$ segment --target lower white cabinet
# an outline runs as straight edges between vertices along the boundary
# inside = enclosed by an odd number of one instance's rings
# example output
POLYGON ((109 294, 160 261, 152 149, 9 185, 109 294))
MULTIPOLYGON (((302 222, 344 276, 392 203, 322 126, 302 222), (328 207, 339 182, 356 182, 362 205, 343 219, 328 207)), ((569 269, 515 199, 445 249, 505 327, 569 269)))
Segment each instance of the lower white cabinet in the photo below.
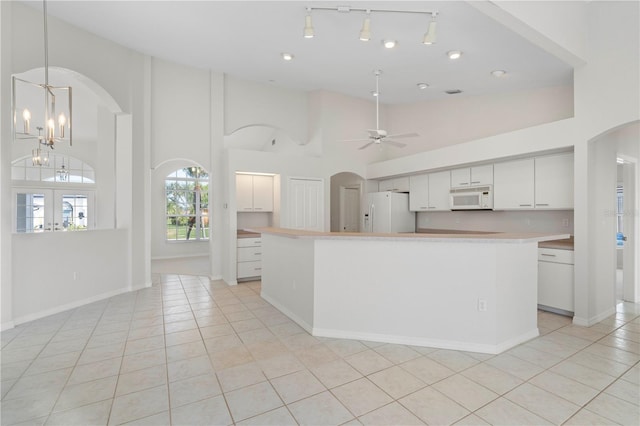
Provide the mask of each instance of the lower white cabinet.
POLYGON ((538 248, 538 307, 543 310, 547 310, 558 313, 567 314, 572 314, 574 311, 574 254, 573 250, 552 249, 546 248, 538 248))
POLYGON ((258 278, 261 276, 261 249, 261 238, 237 238, 237 279, 258 278))

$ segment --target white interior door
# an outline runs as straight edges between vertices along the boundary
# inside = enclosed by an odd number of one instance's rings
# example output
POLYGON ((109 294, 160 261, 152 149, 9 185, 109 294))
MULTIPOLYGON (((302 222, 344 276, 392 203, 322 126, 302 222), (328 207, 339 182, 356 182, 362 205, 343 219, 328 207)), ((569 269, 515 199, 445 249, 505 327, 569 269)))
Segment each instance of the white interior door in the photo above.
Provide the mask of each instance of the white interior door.
POLYGON ((290 178, 289 181, 289 227, 295 229, 322 231, 324 230, 324 183, 322 179, 304 178, 290 178))

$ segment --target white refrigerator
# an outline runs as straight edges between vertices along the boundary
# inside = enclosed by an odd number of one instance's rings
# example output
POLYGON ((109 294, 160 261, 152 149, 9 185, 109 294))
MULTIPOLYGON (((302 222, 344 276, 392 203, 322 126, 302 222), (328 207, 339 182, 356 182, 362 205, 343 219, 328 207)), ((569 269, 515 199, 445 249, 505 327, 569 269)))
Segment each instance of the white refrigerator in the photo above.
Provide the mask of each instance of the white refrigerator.
POLYGON ((409 210, 409 194, 387 191, 367 194, 367 200, 364 213, 364 228, 364 232, 390 233, 407 232, 415 232, 415 213, 409 210))

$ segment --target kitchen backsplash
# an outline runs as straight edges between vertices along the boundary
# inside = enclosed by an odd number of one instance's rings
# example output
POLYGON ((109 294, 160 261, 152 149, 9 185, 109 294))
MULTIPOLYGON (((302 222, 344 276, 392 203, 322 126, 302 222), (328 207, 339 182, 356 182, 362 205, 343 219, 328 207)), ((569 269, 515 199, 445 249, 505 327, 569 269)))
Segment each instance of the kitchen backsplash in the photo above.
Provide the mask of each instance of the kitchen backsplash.
POLYGON ((466 211, 444 212, 419 212, 416 219, 418 228, 452 229, 463 230, 486 231, 519 232, 535 232, 568 233, 573 234, 574 225, 573 220, 573 210, 548 211, 466 211))
POLYGON ((262 227, 267 227, 272 226, 272 213, 262 212, 241 212, 237 214, 237 229, 253 228, 262 227))

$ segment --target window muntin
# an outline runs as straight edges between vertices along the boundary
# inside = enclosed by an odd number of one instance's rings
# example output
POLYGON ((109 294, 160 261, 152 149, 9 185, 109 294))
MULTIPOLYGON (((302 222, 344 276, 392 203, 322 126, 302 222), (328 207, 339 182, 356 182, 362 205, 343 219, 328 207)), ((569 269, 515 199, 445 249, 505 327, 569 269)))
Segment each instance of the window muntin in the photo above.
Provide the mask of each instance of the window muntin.
POLYGON ((188 241, 209 240, 209 234, 208 197, 209 179, 208 173, 199 167, 186 167, 174 171, 165 178, 166 241, 188 241))
POLYGON ((84 162, 73 157, 60 154, 51 154, 49 158, 50 164, 47 166, 33 166, 31 157, 26 157, 12 162, 12 180, 27 181, 54 182, 63 184, 70 183, 95 184, 95 173, 93 168, 84 162), (67 181, 61 181, 55 170, 60 170, 63 164, 69 172, 67 181))

